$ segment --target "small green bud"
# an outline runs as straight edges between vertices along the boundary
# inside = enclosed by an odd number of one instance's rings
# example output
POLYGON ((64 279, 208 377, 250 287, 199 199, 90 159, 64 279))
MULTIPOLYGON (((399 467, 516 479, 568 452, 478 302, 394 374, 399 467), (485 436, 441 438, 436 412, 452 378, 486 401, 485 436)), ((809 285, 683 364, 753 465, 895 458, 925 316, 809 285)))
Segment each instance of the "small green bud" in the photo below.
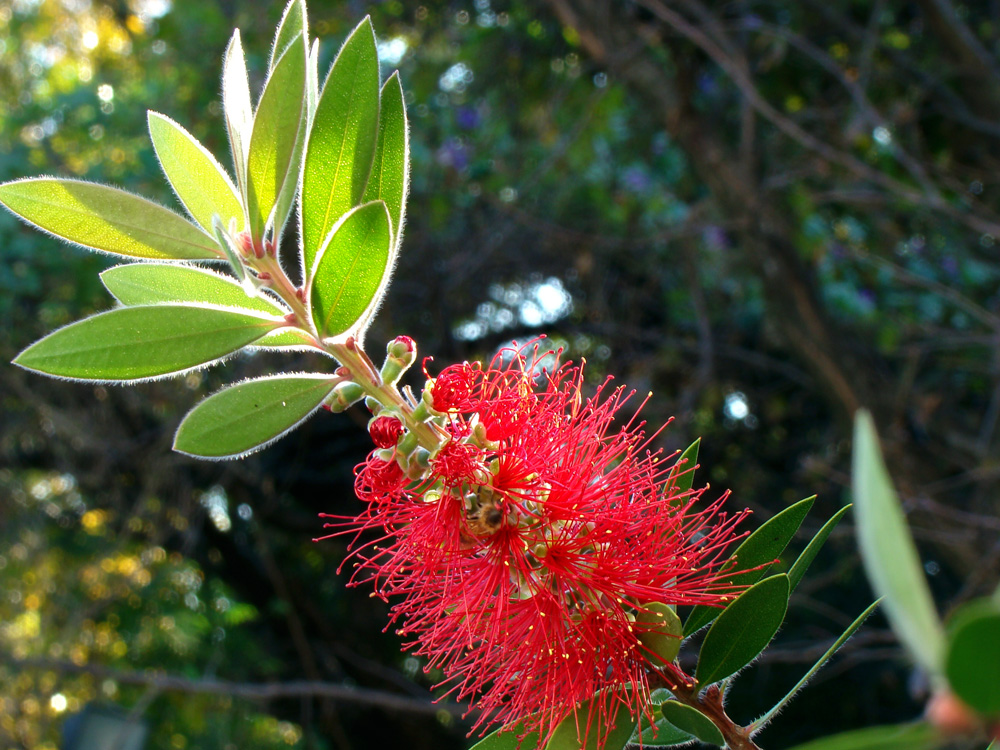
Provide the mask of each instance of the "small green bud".
POLYGON ((683 634, 683 626, 675 611, 667 604, 656 602, 643 605, 635 614, 639 640, 655 658, 650 660, 655 664, 658 659, 664 664, 672 663, 679 653, 683 634))
POLYGON ((336 386, 327 401, 330 411, 336 413, 342 412, 352 405, 360 401, 365 396, 364 391, 361 386, 353 382, 344 382, 336 386))
POLYGON ((416 358, 416 344, 409 336, 399 336, 387 345, 387 356, 381 369, 380 374, 383 381, 389 384, 397 383, 405 371, 412 365, 416 358))

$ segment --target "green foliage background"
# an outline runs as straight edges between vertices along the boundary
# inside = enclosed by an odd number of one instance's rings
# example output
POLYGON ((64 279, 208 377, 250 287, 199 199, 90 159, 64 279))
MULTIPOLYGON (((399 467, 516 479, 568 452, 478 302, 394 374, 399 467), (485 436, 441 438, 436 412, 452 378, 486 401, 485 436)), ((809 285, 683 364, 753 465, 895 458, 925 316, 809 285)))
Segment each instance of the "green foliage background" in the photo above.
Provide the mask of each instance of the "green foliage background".
MULTIPOLYGON (((608 373, 653 397, 643 413, 652 425, 677 416, 658 442, 669 452, 702 435, 702 478, 766 518, 808 494, 820 495, 806 538, 847 498, 849 417, 859 404, 874 411, 942 611, 997 587, 997 422, 1000 410, 997 140, 1000 136, 999 11, 988 3, 754 3, 529 1, 314 2, 310 5, 312 29, 322 40, 321 69, 362 15, 371 12, 386 58, 383 75, 398 67, 407 93, 412 139, 412 189, 402 255, 389 296, 369 336, 371 352, 398 333, 412 335, 437 366, 544 332, 586 365, 595 384, 608 373)), ((198 397, 241 376, 309 366, 263 353, 174 381, 122 388, 53 382, 7 366, 0 373, 0 745, 54 749, 64 719, 93 700, 140 711, 151 727, 148 749, 464 747, 467 724, 446 706, 428 703, 433 682, 383 629, 387 610, 335 574, 345 543, 308 541, 321 533, 317 512, 355 512, 350 471, 368 449, 364 414, 322 415, 264 453, 234 464, 204 464, 169 452, 173 428, 198 397), (297 681, 356 686, 413 699, 408 711, 305 695, 264 700, 241 699, 238 686, 297 681), (169 689, 155 679, 164 674, 182 679, 169 689), (202 691, 214 679, 230 690, 202 691)), ((241 27, 256 91, 282 4, 232 0, 0 1, 0 181, 44 172, 110 182, 174 205, 146 135, 146 108, 181 122, 216 154, 227 153, 216 72, 232 26, 241 27)), ((906 719, 919 713, 923 690, 882 621, 873 621, 760 739, 777 748, 837 729, 906 719)), ((0 214, 0 360, 56 327, 111 305, 96 276, 108 260, 63 246, 0 214)), ((782 638, 742 681, 775 700, 870 600, 846 522, 795 594, 782 638)), ((733 696, 732 716, 748 721, 774 701, 733 696)))

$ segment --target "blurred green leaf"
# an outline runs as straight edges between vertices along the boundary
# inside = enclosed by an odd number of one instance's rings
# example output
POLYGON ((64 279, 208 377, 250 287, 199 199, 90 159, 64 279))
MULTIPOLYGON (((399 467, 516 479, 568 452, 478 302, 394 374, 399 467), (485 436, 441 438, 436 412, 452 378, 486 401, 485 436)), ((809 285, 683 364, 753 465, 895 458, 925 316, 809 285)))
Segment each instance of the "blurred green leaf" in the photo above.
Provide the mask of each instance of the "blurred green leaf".
POLYGON ((856 509, 856 526, 860 551, 869 579, 876 594, 883 598, 886 615, 897 636, 916 661, 933 675, 940 674, 944 643, 943 630, 934 605, 917 551, 909 532, 904 515, 882 459, 872 418, 867 411, 859 410, 855 419, 852 486, 856 509))
POLYGON ((250 309, 274 316, 284 316, 289 310, 272 298, 263 294, 256 296, 248 296, 241 285, 231 278, 207 269, 191 266, 144 263, 115 266, 99 274, 110 293, 123 304, 130 306, 175 302, 205 303, 250 309))
POLYGON ((212 232, 212 218, 216 213, 220 217, 227 228, 231 219, 236 219, 239 229, 244 225, 244 212, 236 189, 220 164, 188 131, 168 117, 151 110, 148 114, 148 126, 152 142, 163 171, 180 200, 191 215, 207 232, 212 232))
POLYGON ((762 716, 752 723, 751 727, 754 732, 764 728, 813 676, 860 627, 880 603, 876 601, 863 612, 856 619, 806 673, 792 689, 777 703, 762 716))
POLYGON ((282 321, 245 311, 185 305, 155 305, 120 308, 93 316, 59 329, 31 345, 17 356, 13 362, 27 369, 62 378, 105 381, 134 381, 174 374, 211 363, 258 339, 268 331, 283 326, 282 321))
POLYGON ((787 574, 780 574, 763 580, 746 590, 720 614, 706 635, 700 651, 695 677, 703 686, 719 681, 737 672, 756 658, 771 640, 781 625, 787 609, 789 590, 787 574))
POLYGON ((931 750, 946 744, 943 738, 931 727, 925 723, 919 723, 878 726, 836 734, 795 746, 792 750, 931 750))
POLYGON ((262 237, 266 227, 273 222, 275 238, 279 236, 290 209, 296 187, 305 136, 306 116, 306 48, 300 34, 297 43, 290 44, 275 66, 264 89, 254 118, 247 163, 247 206, 250 224, 254 237, 262 237))
POLYGON ((214 259, 220 257, 220 252, 211 238, 184 218, 162 206, 122 190, 90 182, 49 177, 36 177, 0 184, 0 203, 26 221, 61 238, 95 250, 136 258, 171 260, 214 259))
POLYGON ((386 204, 392 223, 394 253, 398 251, 405 214, 405 206, 408 190, 409 168, 409 150, 408 127, 404 96, 398 73, 394 72, 383 86, 380 95, 380 107, 378 117, 378 132, 370 174, 362 201, 367 202, 381 198, 386 204))
POLYGON ((661 704, 660 709, 665 719, 675 727, 695 737, 708 744, 719 746, 725 745, 725 740, 721 732, 709 718, 696 709, 673 700, 669 700, 661 704))
POLYGON ((1000 716, 1000 608, 990 600, 982 599, 967 603, 953 614, 949 623, 944 665, 945 675, 954 694, 972 709, 985 716, 1000 716))
MULTIPOLYGON (((765 574, 770 566, 766 565, 779 557, 794 536, 813 504, 815 496, 797 502, 771 518, 741 543, 732 556, 736 561, 736 571, 763 566, 758 569, 733 574, 726 579, 735 586, 746 586, 760 580, 765 574)), ((690 635, 716 618, 721 610, 706 606, 698 606, 693 609, 685 623, 684 630, 685 636, 690 635)))
POLYGON ((223 107, 239 190, 245 202, 247 197, 246 165, 253 124, 253 110, 244 52, 242 47, 239 29, 235 29, 225 52, 223 62, 222 89, 223 107))
POLYGON ((387 270, 391 240, 390 219, 383 201, 375 201, 352 210, 333 228, 327 241, 320 250, 309 290, 309 303, 314 322, 321 336, 334 336, 347 332, 361 319, 376 300, 387 270))
POLYGON ((282 18, 277 29, 270 55, 268 69, 273 70, 278 60, 295 38, 300 35, 308 42, 307 10, 304 0, 289 0, 283 12, 282 18))
POLYGON ((237 458, 264 447, 292 430, 317 410, 339 379, 329 374, 303 374, 268 377, 246 381, 217 392, 199 403, 187 414, 177 430, 173 448, 180 452, 204 458, 237 458))
POLYGON ((836 512, 819 530, 796 560, 789 572, 790 587, 793 591, 803 577, 830 534, 850 508, 850 503, 836 512))
POLYGON ((307 278, 313 271, 315 260, 331 229, 342 216, 361 201, 371 169, 379 125, 379 68, 374 32, 370 19, 366 18, 354 30, 343 45, 322 88, 306 149, 300 205, 304 271, 307 278))

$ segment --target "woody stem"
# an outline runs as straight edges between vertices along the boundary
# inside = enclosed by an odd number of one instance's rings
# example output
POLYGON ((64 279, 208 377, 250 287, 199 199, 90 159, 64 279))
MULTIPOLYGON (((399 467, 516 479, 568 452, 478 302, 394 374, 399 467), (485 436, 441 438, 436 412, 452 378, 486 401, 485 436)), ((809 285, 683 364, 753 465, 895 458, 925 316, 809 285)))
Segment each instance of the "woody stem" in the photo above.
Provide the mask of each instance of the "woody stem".
POLYGON ((683 681, 676 681, 673 676, 658 672, 650 674, 651 686, 661 686, 667 688, 678 702, 696 709, 713 722, 725 739, 726 747, 732 750, 762 750, 751 738, 748 728, 738 725, 726 714, 721 691, 718 685, 711 685, 703 691, 699 690, 696 681, 690 678, 683 681))

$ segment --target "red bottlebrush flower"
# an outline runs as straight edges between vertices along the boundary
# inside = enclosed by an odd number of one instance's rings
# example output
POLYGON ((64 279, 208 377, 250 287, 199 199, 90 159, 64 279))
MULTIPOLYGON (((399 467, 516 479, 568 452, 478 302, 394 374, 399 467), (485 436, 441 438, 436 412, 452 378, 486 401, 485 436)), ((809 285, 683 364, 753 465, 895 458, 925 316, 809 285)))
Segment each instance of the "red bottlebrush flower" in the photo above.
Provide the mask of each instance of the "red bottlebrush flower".
MULTIPOLYGON (((449 695, 473 702, 481 711, 476 727, 522 721, 524 731, 539 731, 543 743, 578 704, 602 690, 606 700, 595 703, 610 721, 620 709, 636 717, 648 711, 648 670, 664 666, 639 640, 643 630, 656 627, 634 616, 647 603, 720 605, 731 592, 725 581, 727 548, 745 511, 731 516, 720 512, 726 497, 702 504, 703 490, 675 490, 669 464, 650 448, 643 424, 634 418, 618 427, 617 419, 631 394, 606 382, 587 400, 583 395, 582 370, 532 349, 504 350, 487 368, 467 364, 446 368, 433 384, 435 400, 441 392, 441 444, 425 477, 411 489, 377 493, 368 463, 359 497, 370 505, 356 518, 336 517, 334 534, 355 534, 353 585, 373 581, 378 596, 396 598, 391 615, 414 652, 442 671, 449 695), (362 536, 377 532, 378 540, 359 545, 362 536)), ((581 717, 581 735, 609 725, 581 717)))
POLYGON ((403 492, 406 482, 403 470, 395 460, 387 460, 379 456, 380 451, 373 451, 363 464, 359 464, 355 469, 355 493, 361 499, 370 502, 400 496, 403 492))
POLYGON ((403 432, 403 426, 398 418, 385 415, 379 416, 372 420, 369 426, 369 433, 374 444, 380 448, 393 448, 397 443, 403 432))
POLYGON ((435 379, 432 391, 432 403, 435 410, 443 413, 453 411, 469 411, 476 405, 472 398, 473 390, 476 384, 479 368, 467 362, 446 367, 435 379))

